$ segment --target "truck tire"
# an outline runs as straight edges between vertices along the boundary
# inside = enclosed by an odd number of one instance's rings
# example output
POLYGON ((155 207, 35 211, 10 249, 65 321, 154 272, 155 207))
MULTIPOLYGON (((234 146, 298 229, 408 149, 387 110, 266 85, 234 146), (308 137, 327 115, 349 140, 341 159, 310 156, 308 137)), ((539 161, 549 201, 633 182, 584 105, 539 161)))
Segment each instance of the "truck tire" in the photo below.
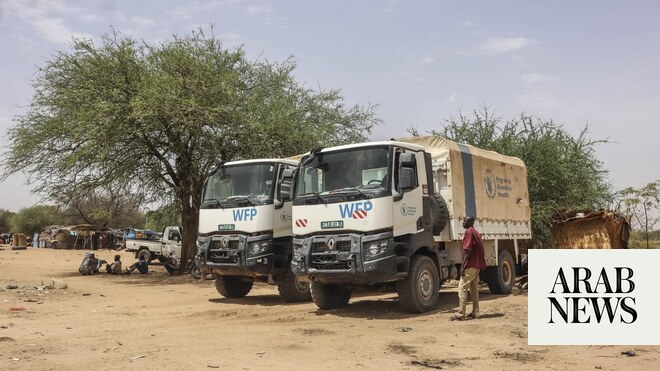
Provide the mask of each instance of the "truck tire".
POLYGON ((411 260, 409 272, 405 279, 397 281, 397 291, 399 298, 400 305, 405 311, 415 313, 423 313, 435 309, 438 300, 440 284, 439 281, 439 274, 433 260, 427 256, 421 255, 414 255, 411 260))
POLYGON ((434 235, 439 235, 442 231, 448 222, 449 216, 447 205, 443 197, 439 194, 435 194, 433 199, 431 203, 432 207, 431 211, 433 223, 433 229, 432 231, 434 235))
POLYGON ((242 298, 246 296, 249 292, 253 286, 253 282, 244 280, 242 277, 230 276, 221 276, 219 275, 215 277, 215 285, 217 290, 223 297, 230 298, 242 298))
POLYGON ((342 307, 348 304, 351 296, 351 290, 349 286, 341 285, 337 285, 323 284, 315 282, 310 283, 311 296, 315 304, 322 310, 332 309, 342 307))
POLYGON ((496 294, 511 294, 515 279, 515 268, 513 259, 509 251, 505 250, 499 251, 498 266, 486 268, 485 277, 491 293, 496 294))
POLYGON ((310 287, 309 283, 299 281, 290 269, 286 269, 285 273, 277 278, 277 286, 279 294, 287 303, 311 301, 310 287))
POLYGON ((136 255, 136 257, 139 261, 141 256, 143 256, 148 264, 150 264, 152 260, 152 256, 151 252, 147 249, 140 249, 136 255))

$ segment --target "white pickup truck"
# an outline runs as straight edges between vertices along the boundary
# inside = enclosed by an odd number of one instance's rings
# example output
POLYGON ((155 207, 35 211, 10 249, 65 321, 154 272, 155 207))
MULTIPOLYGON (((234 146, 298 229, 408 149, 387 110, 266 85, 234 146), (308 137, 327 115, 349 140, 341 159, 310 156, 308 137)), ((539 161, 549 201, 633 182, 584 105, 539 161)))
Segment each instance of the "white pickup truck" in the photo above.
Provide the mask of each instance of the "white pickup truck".
POLYGON ((133 252, 135 253, 135 258, 139 259, 140 256, 144 256, 149 264, 155 258, 168 255, 170 251, 174 251, 177 256, 181 257, 181 245, 182 227, 178 226, 169 226, 164 229, 161 240, 135 239, 128 239, 125 241, 126 245, 126 251, 133 252))

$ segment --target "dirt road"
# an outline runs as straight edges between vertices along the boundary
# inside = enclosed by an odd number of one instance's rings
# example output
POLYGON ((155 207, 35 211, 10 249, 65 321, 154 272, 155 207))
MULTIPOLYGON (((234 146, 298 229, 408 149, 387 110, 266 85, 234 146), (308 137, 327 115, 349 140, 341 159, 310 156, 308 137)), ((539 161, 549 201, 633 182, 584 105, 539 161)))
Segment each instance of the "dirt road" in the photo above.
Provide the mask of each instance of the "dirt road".
MULTIPOLYGON (((579 347, 527 346, 527 296, 492 296, 482 287, 482 319, 454 323, 448 320, 457 303, 455 284, 442 289, 438 308, 430 313, 413 315, 402 312, 393 293, 355 295, 347 307, 328 311, 319 311, 313 303, 285 304, 272 286, 256 285, 246 298, 239 300, 221 298, 211 281, 198 281, 189 276, 168 276, 163 267, 155 265, 149 274, 81 276, 77 271, 84 251, 37 249, 15 251, 4 245, 0 254, 0 370, 49 370, 103 369, 190 370, 367 370, 498 369, 515 370, 544 369, 570 370, 657 369, 660 347, 585 346, 579 347), (633 348, 638 355, 630 358, 620 353, 633 348)), ((111 261, 114 251, 97 251, 97 256, 111 261)), ((121 252, 125 267, 135 261, 131 254, 121 252)))

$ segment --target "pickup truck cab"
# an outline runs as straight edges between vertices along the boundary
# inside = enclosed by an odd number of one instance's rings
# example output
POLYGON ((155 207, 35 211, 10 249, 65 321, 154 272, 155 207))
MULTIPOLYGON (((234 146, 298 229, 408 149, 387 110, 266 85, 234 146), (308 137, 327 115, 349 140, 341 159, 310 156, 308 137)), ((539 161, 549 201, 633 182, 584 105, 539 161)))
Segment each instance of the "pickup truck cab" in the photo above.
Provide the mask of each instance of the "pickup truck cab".
POLYGON ((140 258, 140 256, 144 256, 148 263, 160 256, 167 256, 170 251, 174 251, 177 256, 181 256, 181 245, 182 227, 178 226, 168 226, 163 231, 162 236, 159 240, 141 239, 130 239, 126 240, 126 251, 134 252, 136 260, 140 258))

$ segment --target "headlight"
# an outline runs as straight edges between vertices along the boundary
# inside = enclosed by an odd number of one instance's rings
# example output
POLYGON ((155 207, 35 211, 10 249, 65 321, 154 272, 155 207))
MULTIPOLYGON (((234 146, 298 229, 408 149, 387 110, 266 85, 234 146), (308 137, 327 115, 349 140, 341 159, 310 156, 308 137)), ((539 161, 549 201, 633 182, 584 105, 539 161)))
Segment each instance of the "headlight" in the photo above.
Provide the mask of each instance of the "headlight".
POLYGON ((207 249, 209 245, 212 238, 210 237, 198 237, 196 241, 197 248, 198 254, 202 252, 206 249, 207 249))
POLYGON ((389 239, 383 239, 385 240, 380 240, 369 242, 364 243, 365 253, 366 258, 368 259, 381 254, 388 250, 389 244, 389 239))
POLYGON ((292 259, 295 261, 299 260, 300 256, 301 258, 302 250, 302 245, 296 245, 294 244, 293 246, 292 259))
POLYGON ((248 244, 248 250, 250 255, 256 255, 262 252, 268 248, 270 240, 263 240, 265 241, 260 241, 252 242, 248 244))

